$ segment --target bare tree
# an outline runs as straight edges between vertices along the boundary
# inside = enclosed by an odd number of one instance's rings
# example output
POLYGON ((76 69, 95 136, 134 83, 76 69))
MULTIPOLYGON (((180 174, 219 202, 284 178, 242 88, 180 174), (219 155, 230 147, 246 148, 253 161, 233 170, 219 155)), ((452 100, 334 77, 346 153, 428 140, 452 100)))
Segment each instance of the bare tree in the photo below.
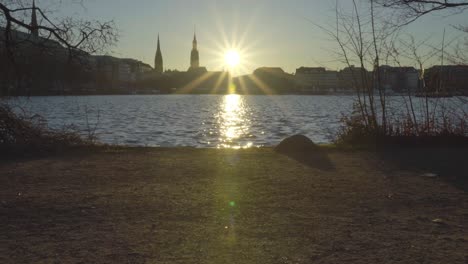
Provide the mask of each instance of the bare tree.
POLYGON ((100 52, 104 50, 115 43, 117 39, 117 32, 113 21, 99 22, 101 21, 89 21, 67 17, 60 20, 52 20, 47 14, 47 12, 38 7, 25 5, 23 1, 19 0, 15 1, 10 0, 0 2, 0 17, 2 18, 0 26, 4 23, 4 37, 6 49, 11 48, 12 35, 12 30, 26 31, 30 32, 36 30, 40 31, 40 35, 43 39, 54 40, 66 47, 69 51, 78 50, 90 53, 100 52), (38 14, 38 19, 43 22, 39 25, 32 25, 26 22, 25 15, 34 11, 38 14))
MULTIPOLYGON (((1 60, 0 64, 3 86, 1 82, 2 94, 11 94, 10 90, 19 91, 27 82, 34 83, 33 87, 39 87, 41 82, 34 77, 51 80, 56 79, 71 82, 77 78, 82 77, 84 72, 89 71, 85 69, 90 67, 89 55, 104 52, 117 42, 118 34, 113 21, 90 21, 72 17, 52 18, 53 11, 43 9, 34 5, 34 1, 12 0, 1 0, 0 5, 0 54, 1 60), (42 73, 48 71, 49 77, 42 73), (41 63, 32 63, 39 60, 41 63), (32 20, 39 22, 34 24, 32 20)), ((77 3, 82 5, 81 0, 77 3)))
MULTIPOLYGON (((411 23, 423 16, 430 13, 443 12, 441 11, 449 12, 449 14, 456 14, 465 12, 468 8, 468 0, 370 0, 371 2, 375 1, 382 7, 394 10, 397 14, 391 17, 396 18, 398 22, 393 24, 398 28, 402 27, 411 23)), ((467 65, 468 55, 468 37, 464 37, 464 39, 459 39, 457 44, 453 46, 450 51, 442 52, 442 56, 446 55, 449 62, 454 64, 463 65, 467 65)), ((453 27, 461 32, 468 33, 468 26, 464 25, 454 25, 453 27)))
MULTIPOLYGON (((28 82, 33 87, 39 87, 42 80, 46 80, 48 86, 58 79, 66 80, 68 78, 73 81, 82 78, 84 74, 90 73, 88 66, 91 61, 91 54, 104 52, 116 43, 118 36, 114 21, 92 21, 71 17, 55 18, 52 11, 35 6, 34 1, 28 0, 0 0, 0 101, 3 97, 1 95, 10 95, 10 88, 14 91, 20 90, 23 83, 28 82)), ((6 153, 19 149, 21 153, 26 149, 43 149, 52 146, 75 145, 84 143, 76 132, 65 131, 55 131, 31 122, 28 116, 19 115, 8 105, 0 102, 0 149, 6 153)), ((68 0, 73 3, 82 4, 82 0, 68 0)), ((62 0, 56 0, 60 4, 62 0)))
POLYGON ((348 12, 342 12, 338 7, 337 1, 335 29, 318 26, 329 34, 338 45, 337 54, 350 69, 354 69, 352 84, 357 94, 355 110, 350 116, 344 117, 345 127, 339 140, 349 140, 367 138, 374 138, 378 140, 390 137, 418 137, 443 135, 444 131, 451 131, 455 134, 465 135, 464 122, 457 123, 459 112, 447 112, 443 100, 429 98, 430 93, 425 83, 425 67, 440 54, 442 66, 447 55, 445 37, 442 41, 442 47, 434 48, 428 43, 428 39, 418 42, 411 34, 408 41, 402 35, 401 27, 396 27, 388 24, 386 18, 387 12, 374 8, 378 0, 371 0, 359 7, 358 1, 352 0, 353 10, 348 12), (397 81, 392 81, 390 85, 404 85, 396 88, 397 96, 386 97, 389 78, 413 78, 416 73, 418 84, 410 86, 397 81), (399 66, 390 76, 386 73, 388 66, 393 64, 399 66), (403 60, 419 69, 409 72, 411 67, 405 67, 401 64, 403 60), (404 102, 406 108, 395 107, 394 103, 404 102), (366 74, 365 67, 374 69, 372 73, 366 74), (352 68, 352 63, 359 63, 360 69, 352 68))

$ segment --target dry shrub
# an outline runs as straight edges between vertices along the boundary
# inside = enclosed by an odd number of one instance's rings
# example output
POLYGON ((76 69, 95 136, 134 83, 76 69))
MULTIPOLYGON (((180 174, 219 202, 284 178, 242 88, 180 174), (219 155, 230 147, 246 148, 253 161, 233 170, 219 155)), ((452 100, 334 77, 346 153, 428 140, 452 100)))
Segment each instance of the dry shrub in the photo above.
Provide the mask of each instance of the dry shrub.
POLYGON ((82 139, 79 134, 70 130, 53 130, 49 128, 35 116, 20 115, 14 112, 12 108, 4 104, 0 104, 0 156, 15 156, 19 155, 24 156, 57 151, 72 147, 90 145, 92 141, 82 139))
POLYGON ((375 126, 370 126, 365 122, 365 118, 355 112, 350 116, 344 116, 341 120, 343 124, 334 142, 340 145, 367 146, 459 146, 468 147, 468 127, 466 114, 462 117, 445 115, 438 120, 434 118, 427 122, 415 123, 410 115, 404 116, 399 119, 389 120, 385 129, 381 125, 375 126))

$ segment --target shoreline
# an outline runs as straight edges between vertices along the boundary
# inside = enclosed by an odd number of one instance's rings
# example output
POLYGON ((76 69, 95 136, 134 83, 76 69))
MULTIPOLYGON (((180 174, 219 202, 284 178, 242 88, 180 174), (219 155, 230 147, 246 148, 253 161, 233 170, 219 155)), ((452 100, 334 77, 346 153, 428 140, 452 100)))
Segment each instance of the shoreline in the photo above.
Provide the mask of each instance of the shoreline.
MULTIPOLYGON (((348 93, 340 94, 339 93, 335 94, 250 94, 228 93, 223 94, 201 93, 158 93, 142 94, 120 93, 111 93, 107 94, 51 94, 23 95, 19 95, 11 96, 11 98, 20 97, 56 97, 61 96, 65 97, 80 96, 166 96, 171 95, 204 96, 224 96, 234 94, 244 96, 351 96, 355 96, 358 94, 352 94, 348 93)), ((391 96, 406 96, 404 95, 388 95, 391 96)), ((465 97, 464 95, 460 97, 465 97)))
MULTIPOLYGON (((357 93, 301 93, 281 94, 277 93, 269 94, 259 94, 251 93, 253 94, 231 93, 167 93, 107 93, 93 93, 61 94, 50 94, 13 95, 9 98, 22 97, 56 97, 61 96, 65 97, 80 96, 146 96, 165 95, 163 96, 172 95, 185 95, 218 96, 222 96, 234 94, 244 96, 346 96, 350 97, 357 96, 357 93)), ((447 98, 468 97, 468 94, 456 94, 458 95, 444 96, 428 96, 428 98, 447 98)), ((385 96, 394 97, 392 96, 399 97, 403 96, 407 98, 408 94, 403 94, 393 93, 385 96)), ((424 96, 418 95, 412 95, 412 97, 419 98, 424 98, 424 96)))

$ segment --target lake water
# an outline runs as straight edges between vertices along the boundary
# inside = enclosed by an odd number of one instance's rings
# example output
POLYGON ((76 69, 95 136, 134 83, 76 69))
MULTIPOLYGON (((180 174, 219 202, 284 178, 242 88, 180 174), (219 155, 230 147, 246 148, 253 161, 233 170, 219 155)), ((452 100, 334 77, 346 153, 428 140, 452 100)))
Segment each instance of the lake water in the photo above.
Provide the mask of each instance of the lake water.
MULTIPOLYGON (((333 139, 340 127, 340 120, 343 115, 351 112, 354 96, 303 96, 297 95, 275 96, 230 95, 133 95, 131 96, 82 96, 17 98, 12 102, 17 108, 44 117, 49 127, 59 129, 72 125, 84 135, 93 130, 100 142, 119 145, 142 146, 157 146, 172 147, 177 146, 241 148, 255 146, 273 146, 286 137, 295 134, 304 134, 317 143, 328 143, 333 139)), ((396 110, 404 108, 404 100, 394 96, 392 105, 396 110)))

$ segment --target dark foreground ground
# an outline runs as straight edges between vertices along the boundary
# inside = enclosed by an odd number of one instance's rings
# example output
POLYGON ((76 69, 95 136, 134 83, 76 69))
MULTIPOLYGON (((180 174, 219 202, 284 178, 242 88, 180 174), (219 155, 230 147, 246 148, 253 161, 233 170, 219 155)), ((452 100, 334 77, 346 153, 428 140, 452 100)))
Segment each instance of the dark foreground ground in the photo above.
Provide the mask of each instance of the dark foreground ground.
POLYGON ((52 157, 0 162, 0 263, 305 263, 468 263, 468 198, 462 176, 467 176, 468 150, 397 150, 380 154, 375 152, 322 149, 318 157, 299 161, 276 153, 269 149, 230 150, 190 149, 153 149, 103 148, 75 152, 52 157), (438 173, 438 177, 424 177, 423 173, 438 173))

